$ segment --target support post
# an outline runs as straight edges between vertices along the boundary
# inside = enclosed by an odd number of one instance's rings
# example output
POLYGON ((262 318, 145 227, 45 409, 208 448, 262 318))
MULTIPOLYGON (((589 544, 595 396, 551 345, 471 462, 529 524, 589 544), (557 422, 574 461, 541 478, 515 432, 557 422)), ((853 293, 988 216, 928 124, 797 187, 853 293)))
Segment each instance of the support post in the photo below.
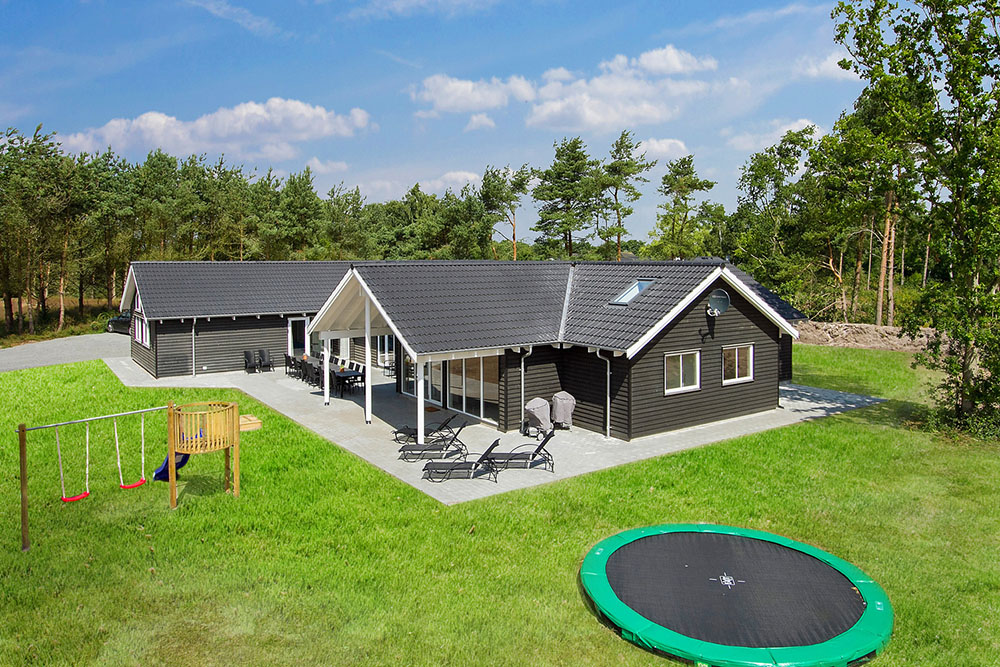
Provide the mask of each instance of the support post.
POLYGON ((176 469, 176 445, 175 441, 176 433, 176 415, 174 406, 172 400, 168 404, 167 426, 168 428, 168 472, 170 508, 175 510, 177 506, 176 469))
POLYGON ((424 374, 423 363, 414 360, 417 401, 417 425, 416 442, 420 445, 424 445, 424 431, 425 427, 424 410, 424 374))
POLYGON ((232 408, 233 420, 234 420, 233 429, 233 475, 234 479, 233 492, 234 497, 239 497, 240 485, 240 450, 239 446, 240 442, 239 413, 238 404, 234 404, 232 408))
POLYGON ((20 475, 20 486, 21 532, 21 545, 22 551, 27 551, 30 547, 28 520, 28 501, 27 478, 26 441, 26 425, 22 423, 18 425, 19 445, 20 475))
POLYGON ((372 377, 371 358, 371 306, 370 299, 366 294, 365 301, 365 377, 363 378, 365 391, 365 418, 366 424, 372 424, 372 402, 371 381, 372 377))
POLYGON ((330 339, 323 339, 323 376, 324 398, 324 405, 330 405, 330 366, 331 346, 330 339))
POLYGON ((197 318, 192 318, 191 341, 192 363, 192 376, 197 376, 196 355, 196 335, 195 331, 197 318))

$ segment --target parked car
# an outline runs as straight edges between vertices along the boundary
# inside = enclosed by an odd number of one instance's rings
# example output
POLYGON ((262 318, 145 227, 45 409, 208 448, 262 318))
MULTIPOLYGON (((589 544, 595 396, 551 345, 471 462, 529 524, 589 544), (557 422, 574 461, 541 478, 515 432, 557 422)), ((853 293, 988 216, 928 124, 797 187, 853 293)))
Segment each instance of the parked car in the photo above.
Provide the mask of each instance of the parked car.
POLYGON ((126 310, 117 315, 110 318, 107 325, 107 331, 113 333, 117 332, 118 333, 128 334, 130 330, 131 315, 131 311, 126 310))

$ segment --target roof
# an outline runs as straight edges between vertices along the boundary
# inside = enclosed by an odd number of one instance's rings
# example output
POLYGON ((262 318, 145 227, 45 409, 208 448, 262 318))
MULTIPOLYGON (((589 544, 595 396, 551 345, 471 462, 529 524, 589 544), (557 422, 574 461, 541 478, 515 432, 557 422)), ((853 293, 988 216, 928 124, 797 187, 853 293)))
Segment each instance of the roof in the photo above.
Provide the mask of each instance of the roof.
POLYGON ((253 261, 237 262, 141 261, 132 263, 122 299, 123 308, 127 308, 132 301, 132 292, 137 290, 140 295, 144 314, 147 319, 176 319, 197 317, 263 315, 317 312, 350 268, 351 263, 344 261, 253 261))
POLYGON ((661 262, 580 262, 414 261, 357 263, 312 323, 312 330, 342 330, 352 325, 361 301, 352 305, 345 302, 362 298, 360 291, 349 292, 353 275, 373 299, 382 318, 402 340, 405 348, 419 355, 531 345, 565 343, 627 352, 631 357, 717 278, 726 281, 751 301, 784 331, 797 335, 787 319, 802 319, 802 314, 735 267, 715 257, 661 262), (609 303, 638 279, 652 280, 652 284, 626 306, 609 303), (336 309, 344 309, 345 318, 337 318, 336 309))
POLYGON ((409 261, 358 264, 355 269, 405 340, 409 341, 418 352, 515 346, 557 341, 570 266, 563 262, 433 261, 409 261))

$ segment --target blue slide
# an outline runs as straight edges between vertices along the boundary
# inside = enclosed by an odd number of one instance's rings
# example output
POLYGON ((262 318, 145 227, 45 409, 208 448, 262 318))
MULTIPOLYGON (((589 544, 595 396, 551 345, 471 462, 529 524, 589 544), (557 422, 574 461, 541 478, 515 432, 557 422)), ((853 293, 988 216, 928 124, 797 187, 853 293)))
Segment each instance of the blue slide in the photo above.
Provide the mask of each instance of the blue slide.
MULTIPOLYGON (((156 469, 153 478, 156 481, 169 481, 169 474, 168 465, 169 453, 159 468, 156 469)), ((184 453, 175 453, 176 469, 179 470, 184 467, 190 457, 190 454, 184 453)))

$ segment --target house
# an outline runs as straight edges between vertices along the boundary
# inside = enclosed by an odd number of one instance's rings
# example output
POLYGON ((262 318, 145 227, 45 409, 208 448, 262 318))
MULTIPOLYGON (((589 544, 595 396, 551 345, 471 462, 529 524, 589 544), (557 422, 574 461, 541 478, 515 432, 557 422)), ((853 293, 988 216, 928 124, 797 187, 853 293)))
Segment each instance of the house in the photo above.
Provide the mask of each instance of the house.
MULTIPOLYGON (((772 409, 778 406, 778 382, 791 377, 791 340, 798 335, 792 323, 805 316, 735 267, 715 258, 661 262, 551 262, 427 261, 353 263, 310 323, 307 332, 320 338, 327 358, 331 357, 333 340, 392 335, 397 359, 397 391, 417 398, 417 433, 423 433, 424 406, 434 404, 476 417, 506 432, 520 428, 525 400, 566 390, 578 400, 573 424, 623 440, 772 409)), ((372 420, 370 386, 365 401, 367 422, 372 420)))
POLYGON ((122 298, 122 309, 132 309, 131 338, 131 355, 137 364, 155 377, 175 376, 243 369, 243 350, 267 349, 277 363, 287 354, 302 354, 310 349, 305 328, 350 267, 350 262, 265 261, 261 262, 196 262, 145 261, 133 263, 128 272, 122 298))

